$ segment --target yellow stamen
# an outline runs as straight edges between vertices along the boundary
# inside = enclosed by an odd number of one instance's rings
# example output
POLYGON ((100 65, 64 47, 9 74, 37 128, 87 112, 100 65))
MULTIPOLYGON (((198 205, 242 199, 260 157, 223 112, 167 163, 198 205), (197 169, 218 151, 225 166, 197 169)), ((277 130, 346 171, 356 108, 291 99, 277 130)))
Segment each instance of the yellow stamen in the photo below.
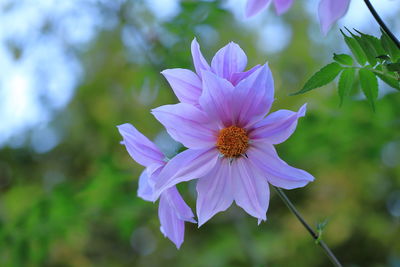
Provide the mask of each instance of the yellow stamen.
POLYGON ((222 155, 226 157, 237 157, 245 153, 248 148, 249 144, 249 139, 246 131, 242 128, 235 126, 231 126, 220 130, 218 137, 216 146, 222 155))

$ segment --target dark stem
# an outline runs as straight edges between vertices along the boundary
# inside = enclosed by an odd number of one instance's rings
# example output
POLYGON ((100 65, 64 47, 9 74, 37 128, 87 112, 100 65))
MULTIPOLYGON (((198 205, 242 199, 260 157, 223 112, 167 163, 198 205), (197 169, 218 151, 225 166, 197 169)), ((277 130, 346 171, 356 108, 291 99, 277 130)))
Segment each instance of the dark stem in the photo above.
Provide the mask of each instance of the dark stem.
POLYGON ((375 19, 383 30, 385 31, 392 40, 397 46, 400 50, 400 43, 398 39, 396 37, 389 29, 380 17, 372 5, 369 0, 364 0, 365 3, 375 19))
POLYGON ((330 249, 326 244, 313 229, 303 218, 289 199, 282 189, 274 186, 274 187, 276 191, 280 197, 290 210, 297 218, 310 234, 319 246, 320 245, 334 266, 338 267, 342 267, 341 263, 340 263, 336 257, 330 249))

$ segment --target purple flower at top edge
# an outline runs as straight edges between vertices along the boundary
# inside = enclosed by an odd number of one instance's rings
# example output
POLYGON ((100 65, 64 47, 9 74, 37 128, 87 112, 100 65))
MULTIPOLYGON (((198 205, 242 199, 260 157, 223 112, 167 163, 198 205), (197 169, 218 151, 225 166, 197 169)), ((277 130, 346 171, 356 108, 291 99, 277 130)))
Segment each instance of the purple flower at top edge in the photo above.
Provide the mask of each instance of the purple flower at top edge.
POLYGON ((321 31, 322 31, 325 36, 335 22, 346 14, 350 3, 350 0, 321 0, 319 4, 318 13, 318 15, 321 27, 321 31))
MULTIPOLYGON (((320 0, 318 11, 318 15, 321 27, 321 30, 325 36, 335 22, 346 14, 351 0, 320 0)), ((273 1, 277 14, 280 15, 286 12, 293 4, 293 0, 252 0, 248 0, 246 6, 246 16, 251 17, 257 14, 269 5, 273 1)))
POLYGON ((275 186, 287 189, 302 187, 315 179, 305 171, 290 166, 279 158, 274 146, 285 141, 294 132, 299 118, 305 115, 306 108, 304 104, 298 111, 280 110, 267 115, 273 102, 274 88, 272 75, 267 64, 261 66, 235 84, 230 79, 233 75, 243 70, 244 66, 242 51, 236 48, 221 56, 215 56, 213 60, 218 69, 206 69, 204 61, 195 61, 196 70, 201 78, 201 84, 198 101, 184 102, 173 105, 165 105, 152 110, 153 115, 162 123, 173 138, 188 148, 169 161, 160 172, 154 184, 155 197, 181 182, 197 179, 197 201, 196 208, 199 226, 203 224, 217 213, 225 210, 234 202, 249 214, 261 220, 266 220, 266 213, 269 202, 269 183, 275 186))
MULTIPOLYGON (((154 196, 152 181, 156 181, 158 175, 166 164, 163 153, 146 137, 138 131, 135 127, 130 124, 123 124, 118 126, 118 129, 123 138, 123 143, 131 157, 138 163, 147 168, 141 174, 139 179, 138 196, 147 201, 154 201, 158 200, 154 196)), ((195 223, 194 216, 190 208, 182 198, 175 186, 163 191, 160 197, 159 208, 158 213, 161 226, 160 227, 161 232, 173 242, 179 250, 184 238, 184 222, 186 221, 195 223)))
MULTIPOLYGON (((248 0, 246 6, 246 16, 249 17, 253 16, 257 14, 265 8, 271 3, 271 0, 248 0)), ((280 15, 284 13, 292 6, 293 2, 293 0, 272 0, 273 3, 275 7, 277 14, 280 15)))
POLYGON ((247 71, 244 71, 247 64, 247 57, 243 50, 235 43, 231 42, 216 53, 211 62, 211 67, 200 52, 200 47, 196 39, 193 39, 191 46, 191 51, 195 72, 187 69, 176 68, 174 69, 167 69, 161 72, 167 80, 180 102, 189 104, 198 105, 199 98, 202 92, 203 71, 209 71, 220 77, 225 79, 233 85, 235 85, 261 67, 258 65, 247 71))

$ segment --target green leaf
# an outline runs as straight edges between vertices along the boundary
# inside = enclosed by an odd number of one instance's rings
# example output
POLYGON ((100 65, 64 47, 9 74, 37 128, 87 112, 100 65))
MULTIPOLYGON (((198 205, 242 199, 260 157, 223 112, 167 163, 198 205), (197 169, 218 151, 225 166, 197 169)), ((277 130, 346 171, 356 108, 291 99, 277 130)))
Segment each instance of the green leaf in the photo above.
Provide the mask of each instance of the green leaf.
POLYGON ((359 43, 354 39, 348 36, 341 30, 340 30, 342 34, 347 45, 351 51, 358 63, 362 66, 364 66, 367 60, 366 56, 359 43))
POLYGON ((327 84, 333 80, 340 73, 343 68, 338 64, 338 63, 334 62, 325 66, 317 72, 309 79, 301 90, 297 92, 292 94, 292 95, 296 95, 304 93, 311 90, 322 86, 327 84))
POLYGON ((382 45, 380 41, 377 37, 371 35, 365 34, 357 30, 355 30, 356 32, 360 34, 361 38, 362 39, 366 42, 367 42, 372 46, 373 46, 376 52, 376 57, 387 54, 382 45))
POLYGON ((338 91, 340 99, 340 105, 342 105, 343 101, 345 96, 349 95, 350 92, 353 86, 355 74, 355 69, 353 68, 348 68, 344 69, 340 76, 338 86, 338 91))
POLYGON ((390 64, 385 64, 386 67, 388 71, 396 72, 400 72, 400 63, 388 63, 390 64))
POLYGON ((354 39, 358 42, 367 58, 368 62, 372 65, 370 66, 374 66, 377 64, 377 60, 376 57, 379 56, 374 46, 367 38, 363 38, 354 34, 350 32, 350 33, 354 39))
POLYGON ((373 72, 371 70, 367 69, 360 69, 359 72, 359 76, 360 80, 361 88, 371 105, 373 110, 375 110, 375 102, 378 96, 378 84, 377 79, 373 72))
MULTIPOLYGON (((376 73, 375 71, 375 75, 379 77, 380 79, 388 85, 395 89, 400 90, 400 80, 397 79, 390 76, 389 75, 391 74, 385 75, 386 74, 376 73)), ((381 71, 383 71, 383 69, 381 65, 378 65, 376 68, 376 70, 381 71)))
POLYGON ((400 58, 400 50, 387 34, 381 29, 382 34, 380 40, 382 46, 387 53, 392 59, 393 62, 396 62, 398 58, 399 60, 400 58))
POLYGON ((339 63, 343 64, 344 65, 352 66, 354 62, 353 63, 353 58, 350 56, 346 54, 334 54, 333 59, 339 63))

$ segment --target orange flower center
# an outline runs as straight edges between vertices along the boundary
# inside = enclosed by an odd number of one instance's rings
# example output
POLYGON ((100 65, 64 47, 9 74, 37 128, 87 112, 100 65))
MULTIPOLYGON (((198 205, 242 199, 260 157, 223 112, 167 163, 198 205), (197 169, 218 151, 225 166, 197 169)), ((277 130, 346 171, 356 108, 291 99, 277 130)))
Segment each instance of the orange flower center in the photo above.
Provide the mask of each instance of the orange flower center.
POLYGON ((217 141, 216 145, 221 154, 227 157, 237 157, 245 153, 249 145, 248 144, 249 139, 246 131, 242 128, 235 126, 231 126, 220 130, 217 141))

